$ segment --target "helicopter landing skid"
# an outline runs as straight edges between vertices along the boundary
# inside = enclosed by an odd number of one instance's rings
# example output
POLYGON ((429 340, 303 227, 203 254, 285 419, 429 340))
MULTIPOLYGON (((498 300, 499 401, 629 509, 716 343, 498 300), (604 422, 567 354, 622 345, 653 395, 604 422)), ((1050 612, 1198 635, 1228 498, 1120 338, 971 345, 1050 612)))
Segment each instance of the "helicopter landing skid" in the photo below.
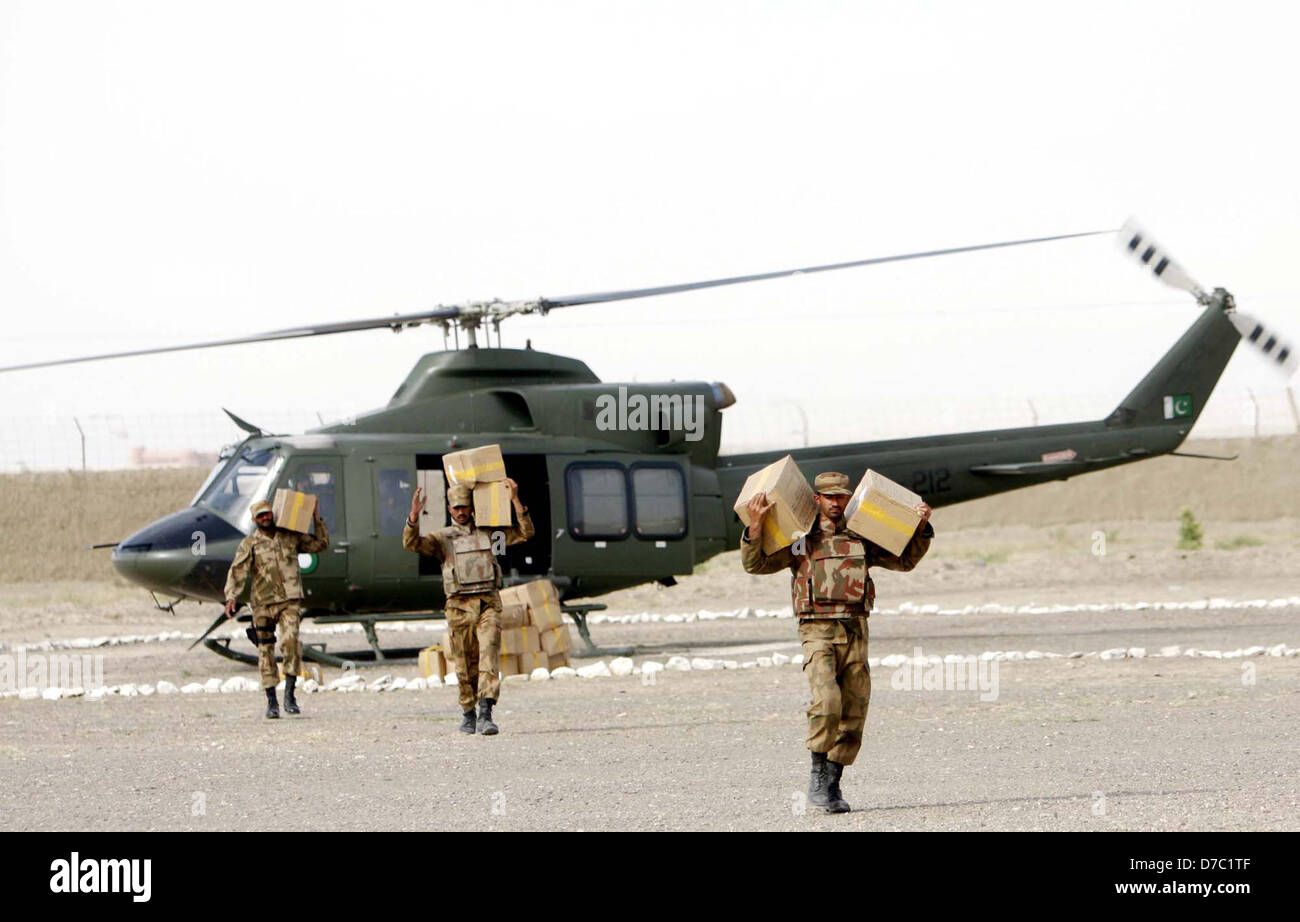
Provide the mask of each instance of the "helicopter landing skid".
MULTIPOLYGON (((337 654, 326 652, 324 644, 303 644, 302 655, 304 660, 338 668, 354 668, 358 666, 387 665, 409 665, 417 662, 420 648, 405 648, 383 651, 378 657, 373 650, 349 651, 337 654)), ((231 648, 231 638, 210 638, 204 641, 204 646, 221 656, 244 664, 256 666, 258 662, 257 656, 231 648)))
POLYGON ((561 610, 572 618, 585 645, 585 649, 579 655, 585 658, 598 658, 607 656, 620 657, 634 656, 636 650, 636 646, 606 647, 598 647, 592 642, 587 622, 588 614, 592 611, 605 610, 607 605, 600 603, 573 605, 561 605, 561 610))

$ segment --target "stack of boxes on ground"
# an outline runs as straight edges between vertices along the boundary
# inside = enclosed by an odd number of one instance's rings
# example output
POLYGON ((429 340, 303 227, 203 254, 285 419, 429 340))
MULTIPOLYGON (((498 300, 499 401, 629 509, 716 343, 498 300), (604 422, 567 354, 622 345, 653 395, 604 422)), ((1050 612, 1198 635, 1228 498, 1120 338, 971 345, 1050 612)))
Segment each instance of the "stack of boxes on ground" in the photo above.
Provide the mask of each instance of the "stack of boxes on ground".
MULTIPOLYGON (((501 590, 502 603, 500 665, 502 675, 528 674, 538 667, 552 669, 568 665, 572 641, 568 626, 564 622, 556 589, 549 580, 544 579, 501 590)), ((479 528, 507 527, 512 524, 512 506, 503 456, 498 444, 446 454, 442 458, 447 486, 461 484, 471 488, 475 522, 479 528)), ((446 648, 435 646, 420 652, 421 671, 427 677, 434 675, 443 678, 455 668, 446 648)))
MULTIPOLYGON (((792 457, 787 456, 752 474, 745 482, 734 508, 744 524, 749 525, 748 502, 759 492, 765 493, 767 501, 775 504, 764 520, 762 550, 768 555, 793 544, 810 530, 817 516, 815 494, 792 457)), ((901 554, 921 521, 916 507, 922 502, 922 497, 872 470, 867 470, 844 509, 846 529, 897 555, 901 554)))
POLYGON ((570 629, 564 621, 556 588, 550 580, 543 579, 501 590, 503 604, 500 666, 502 675, 527 674, 540 667, 551 670, 568 665, 572 642, 570 629))

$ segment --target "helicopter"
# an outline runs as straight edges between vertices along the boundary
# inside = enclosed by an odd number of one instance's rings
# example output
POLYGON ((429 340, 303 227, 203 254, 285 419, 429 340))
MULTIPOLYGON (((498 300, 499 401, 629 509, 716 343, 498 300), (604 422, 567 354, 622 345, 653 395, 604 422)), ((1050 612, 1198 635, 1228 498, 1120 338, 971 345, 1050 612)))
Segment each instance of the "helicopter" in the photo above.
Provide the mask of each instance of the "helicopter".
MULTIPOLYGON (((304 658, 334 665, 406 661, 416 650, 382 648, 374 626, 388 621, 425 620, 441 615, 441 574, 436 562, 403 550, 401 537, 413 488, 441 477, 443 454, 497 443, 537 528, 534 540, 507 548, 501 562, 506 586, 548 577, 592 655, 587 615, 606 606, 586 600, 643 583, 670 585, 706 560, 739 546, 742 526, 731 507, 747 476, 788 454, 804 469, 843 471, 855 482, 869 468, 910 488, 935 508, 1164 455, 1211 458, 1179 450, 1242 337, 1289 376, 1297 369, 1297 353, 1260 322, 1238 311, 1232 295, 1221 287, 1207 292, 1132 222, 1119 229, 1006 241, 655 287, 530 300, 473 302, 416 313, 293 328, 231 339, 8 366, 2 372, 96 360, 385 328, 396 330, 436 323, 456 346, 421 356, 383 408, 296 435, 270 433, 225 410, 246 437, 225 449, 190 505, 112 545, 112 563, 121 575, 153 593, 156 606, 169 612, 182 600, 222 602, 225 577, 238 543, 254 528, 248 507, 284 488, 313 493, 332 538, 327 552, 301 556, 304 617, 320 623, 360 623, 369 649, 339 653, 318 644, 304 645, 304 658), (1122 249, 1161 281, 1191 294, 1203 311, 1107 417, 1082 422, 720 455, 721 415, 737 398, 722 382, 604 383, 579 359, 533 350, 500 347, 500 324, 511 316, 900 261, 1116 233, 1122 249), (490 327, 497 333, 498 347, 479 346, 478 333, 490 327)), ((214 653, 251 664, 256 656, 232 647, 232 638, 208 637, 224 620, 221 615, 200 639, 214 653)), ((421 530, 446 522, 433 510, 421 530)))

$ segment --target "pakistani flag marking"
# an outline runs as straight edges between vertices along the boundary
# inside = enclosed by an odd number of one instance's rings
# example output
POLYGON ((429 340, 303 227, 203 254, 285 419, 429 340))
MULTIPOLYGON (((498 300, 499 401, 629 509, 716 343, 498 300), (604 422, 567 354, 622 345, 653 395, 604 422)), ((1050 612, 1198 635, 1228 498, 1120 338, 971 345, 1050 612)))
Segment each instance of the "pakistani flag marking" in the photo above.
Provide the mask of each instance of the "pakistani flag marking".
POLYGON ((1192 411, 1192 397, 1189 393, 1180 395, 1166 395, 1163 399, 1164 418, 1169 419, 1189 417, 1192 411))

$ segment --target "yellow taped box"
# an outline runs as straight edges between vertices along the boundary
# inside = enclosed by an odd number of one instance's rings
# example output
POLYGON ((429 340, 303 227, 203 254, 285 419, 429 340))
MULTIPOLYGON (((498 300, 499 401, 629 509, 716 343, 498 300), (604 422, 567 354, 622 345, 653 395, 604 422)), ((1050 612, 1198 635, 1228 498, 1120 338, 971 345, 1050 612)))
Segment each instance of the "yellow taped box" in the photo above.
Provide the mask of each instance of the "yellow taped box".
POLYGON ((539 633, 540 648, 545 653, 549 655, 567 654, 572 648, 572 640, 569 628, 565 626, 557 628, 544 630, 539 633))
POLYGON ((552 670, 562 667, 566 667, 570 665, 569 655, 567 651, 557 654, 552 654, 547 656, 547 669, 552 670))
POLYGON ((557 628, 565 625, 557 591, 551 580, 541 579, 514 588, 520 589, 527 602, 532 623, 540 630, 557 628))
POLYGON ((528 610, 525 602, 506 602, 506 590, 501 590, 502 602, 502 612, 500 618, 500 626, 502 631, 521 627, 529 623, 528 610))
POLYGON ((494 444, 486 446, 445 454, 442 459, 444 471, 446 473, 448 485, 458 484, 472 487, 479 483, 506 480, 504 460, 499 445, 494 444))
POLYGON ((520 658, 518 655, 502 653, 499 657, 500 672, 504 676, 516 675, 521 674, 520 658))
POLYGON ((317 499, 315 495, 284 489, 277 489, 272 505, 274 523, 278 527, 305 534, 311 534, 313 523, 313 514, 316 508, 317 499))
POLYGON ((418 657, 420 670, 424 678, 435 676, 443 680, 449 671, 448 665, 449 657, 447 653, 441 646, 436 645, 421 650, 418 657))
POLYGON ((503 480, 476 484, 472 489, 472 499, 476 526, 481 528, 508 527, 512 522, 512 503, 509 487, 503 480))
POLYGON ((501 631, 501 652, 514 655, 541 651, 540 641, 537 629, 529 625, 519 627, 501 631))
POLYGON ((525 674, 530 673, 537 668, 550 668, 548 655, 541 652, 528 652, 518 656, 520 672, 525 674))
POLYGON ((918 527, 921 517, 916 507, 923 501, 922 497, 876 472, 868 470, 858 485, 845 509, 846 528, 897 555, 901 554, 918 527))
POLYGON ((791 456, 787 456, 752 474, 746 481, 733 507, 743 523, 748 527, 749 521, 748 504, 755 495, 765 492, 767 500, 776 504, 765 517, 762 538, 762 548, 765 554, 771 554, 792 544, 810 530, 817 517, 815 493, 791 456))
MULTIPOLYGON (((320 665, 316 663, 303 661, 301 664, 299 678, 305 681, 308 678, 314 679, 318 684, 323 684, 323 674, 320 665)), ((283 663, 277 663, 279 674, 282 679, 285 678, 283 663)))

